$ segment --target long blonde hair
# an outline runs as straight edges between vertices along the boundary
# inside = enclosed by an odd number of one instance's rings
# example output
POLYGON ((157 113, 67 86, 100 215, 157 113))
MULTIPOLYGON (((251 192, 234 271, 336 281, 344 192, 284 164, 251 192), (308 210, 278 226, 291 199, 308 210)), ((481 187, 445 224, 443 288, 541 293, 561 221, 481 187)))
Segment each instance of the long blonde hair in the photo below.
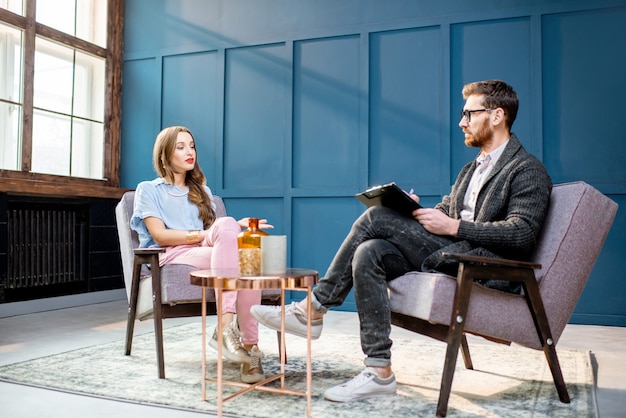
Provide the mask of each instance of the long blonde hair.
MULTIPOLYGON (((193 140, 193 135, 188 128, 181 126, 172 126, 163 129, 157 136, 154 146, 153 153, 153 162, 154 168, 158 175, 170 183, 174 185, 174 172, 171 164, 171 160, 175 150, 177 141, 177 137, 180 132, 185 132, 190 134, 193 140)), ((205 230, 213 223, 216 217, 215 211, 212 207, 209 196, 204 187, 206 183, 206 178, 198 163, 198 156, 196 152, 196 161, 192 170, 186 172, 185 183, 189 188, 188 200, 198 206, 200 219, 202 219, 205 230)))

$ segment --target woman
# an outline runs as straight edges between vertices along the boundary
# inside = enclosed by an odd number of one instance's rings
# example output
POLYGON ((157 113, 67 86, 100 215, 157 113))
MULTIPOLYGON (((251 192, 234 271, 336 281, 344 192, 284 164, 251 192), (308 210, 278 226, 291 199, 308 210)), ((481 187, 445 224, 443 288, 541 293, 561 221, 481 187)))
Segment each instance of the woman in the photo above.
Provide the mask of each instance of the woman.
MULTIPOLYGON (((160 257, 160 265, 171 263, 191 265, 199 269, 218 268, 238 268, 238 255, 237 238, 242 226, 248 226, 248 218, 237 221, 231 217, 216 217, 212 192, 206 185, 206 179, 198 163, 194 139, 189 129, 181 126, 173 126, 163 129, 157 136, 153 152, 153 165, 159 177, 151 181, 141 182, 136 189, 131 227, 138 233, 141 248, 157 246, 167 249, 160 257)), ((254 383, 264 379, 261 361, 263 355, 258 346, 258 322, 250 315, 250 307, 261 302, 261 290, 223 291, 222 305, 223 339, 224 343, 223 354, 229 360, 241 363, 241 380, 246 383, 254 383)), ((210 342, 211 347, 217 349, 217 327, 210 342)), ((263 219, 259 225, 263 228, 273 228, 263 219)))

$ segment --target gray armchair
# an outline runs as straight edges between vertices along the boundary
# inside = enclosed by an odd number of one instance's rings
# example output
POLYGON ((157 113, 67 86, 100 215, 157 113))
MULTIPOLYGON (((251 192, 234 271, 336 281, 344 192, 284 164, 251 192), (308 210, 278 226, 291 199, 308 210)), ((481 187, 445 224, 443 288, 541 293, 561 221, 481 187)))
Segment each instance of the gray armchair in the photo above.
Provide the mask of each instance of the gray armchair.
MULTIPOLYGON (((165 378, 162 320, 168 318, 201 316, 202 287, 191 285, 189 273, 198 269, 190 265, 178 264, 169 264, 159 267, 157 255, 165 250, 161 249, 139 249, 138 235, 129 227, 133 211, 134 191, 125 193, 116 207, 116 220, 121 253, 123 272, 129 306, 126 337, 125 354, 130 356, 131 352, 135 320, 154 319, 155 335, 159 378, 165 378)), ((262 303, 273 304, 280 304, 280 290, 263 290, 262 303)), ((207 313, 216 314, 215 296, 212 289, 207 295, 207 313)), ((226 216, 225 206, 221 198, 214 195, 216 206, 216 217, 226 216)))
POLYGON ((554 380, 560 400, 569 404, 570 398, 561 371, 555 347, 577 303, 613 222, 617 209, 617 204, 589 185, 583 182, 554 185, 549 210, 535 253, 530 262, 525 262, 452 254, 445 255, 460 262, 457 278, 438 273, 411 272, 390 282, 390 300, 393 324, 431 337, 447 343, 447 348, 436 415, 446 416, 456 362, 460 347, 466 368, 473 368, 465 333, 482 336, 491 341, 507 344, 515 343, 544 352, 554 380), (489 289, 474 283, 475 279, 495 279, 521 282, 524 295, 516 295, 489 289))

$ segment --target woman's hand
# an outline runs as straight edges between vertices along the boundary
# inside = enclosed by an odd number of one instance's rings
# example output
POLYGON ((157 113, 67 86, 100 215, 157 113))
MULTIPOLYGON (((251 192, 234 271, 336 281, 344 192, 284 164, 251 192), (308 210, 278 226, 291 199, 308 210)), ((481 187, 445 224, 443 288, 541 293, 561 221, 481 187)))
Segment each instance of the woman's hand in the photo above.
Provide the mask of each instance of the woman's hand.
MULTIPOLYGON (((258 224, 259 229, 272 229, 275 227, 272 225, 267 223, 267 219, 259 219, 259 226, 258 224)), ((249 217, 246 217, 239 220, 238 219, 238 223, 242 229, 247 229, 249 225, 249 217)))

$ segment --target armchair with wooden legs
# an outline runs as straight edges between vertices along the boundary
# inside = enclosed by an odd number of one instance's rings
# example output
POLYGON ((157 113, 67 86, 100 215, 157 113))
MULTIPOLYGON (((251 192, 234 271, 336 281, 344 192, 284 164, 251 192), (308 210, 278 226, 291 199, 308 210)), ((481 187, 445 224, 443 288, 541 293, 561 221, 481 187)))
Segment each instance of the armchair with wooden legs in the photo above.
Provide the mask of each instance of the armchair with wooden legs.
MULTIPOLYGON (((129 227, 133 211, 134 191, 125 193, 116 207, 116 218, 122 261, 123 272, 129 305, 125 350, 126 356, 131 354, 135 320, 154 319, 154 324, 159 378, 165 378, 165 368, 162 320, 170 318, 200 316, 202 311, 202 288, 190 283, 190 272, 198 270, 195 266, 180 264, 169 264, 159 267, 158 256, 165 249, 158 248, 140 249, 137 234, 129 227)), ((280 304, 280 290, 263 290, 262 304, 280 304)), ((216 314, 215 296, 212 289, 207 296, 207 313, 216 314)), ((216 216, 226 216, 226 209, 220 196, 214 196, 216 207, 216 216)))
POLYGON ((445 256, 460 262, 457 278, 440 273, 411 272, 390 282, 390 300, 393 324, 447 343, 438 404, 436 412, 437 416, 446 416, 459 348, 466 368, 473 369, 465 333, 474 334, 495 342, 507 344, 515 343, 529 348, 544 351, 561 402, 569 403, 570 399, 557 356, 556 345, 577 303, 610 229, 617 210, 617 204, 583 181, 553 186, 548 214, 534 255, 529 262, 478 257, 459 254, 449 254, 445 256), (494 279, 521 282, 523 294, 517 295, 486 288, 474 282, 479 279, 494 279))

